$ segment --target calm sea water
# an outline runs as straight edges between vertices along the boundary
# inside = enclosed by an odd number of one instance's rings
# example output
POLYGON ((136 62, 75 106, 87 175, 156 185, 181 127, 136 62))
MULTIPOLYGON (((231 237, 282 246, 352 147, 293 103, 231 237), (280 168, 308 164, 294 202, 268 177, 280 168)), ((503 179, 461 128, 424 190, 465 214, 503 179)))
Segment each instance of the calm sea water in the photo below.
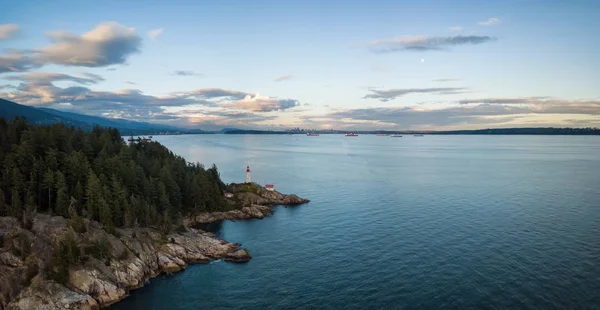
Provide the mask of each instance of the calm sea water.
POLYGON ((112 309, 389 309, 412 308, 477 309, 546 309, 561 308, 600 309, 600 137, 566 136, 435 136, 394 138, 370 136, 349 137, 331 136, 198 135, 194 136, 161 136, 156 139, 188 160, 217 165, 225 182, 243 182, 246 165, 251 165, 253 179, 260 183, 274 183, 277 190, 310 198, 312 203, 296 207, 278 207, 274 215, 266 219, 221 223, 215 227, 217 234, 228 241, 242 243, 254 257, 249 263, 240 265, 222 262, 192 266, 182 273, 157 278, 112 309))

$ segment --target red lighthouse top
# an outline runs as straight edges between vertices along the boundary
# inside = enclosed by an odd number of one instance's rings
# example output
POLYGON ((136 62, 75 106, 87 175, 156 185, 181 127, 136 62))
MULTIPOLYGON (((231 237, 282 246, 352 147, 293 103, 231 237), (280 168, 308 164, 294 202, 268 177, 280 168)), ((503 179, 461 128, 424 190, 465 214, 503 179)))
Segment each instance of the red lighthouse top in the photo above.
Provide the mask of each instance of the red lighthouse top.
POLYGON ((248 165, 247 168, 246 172, 250 172, 250 169, 248 165))

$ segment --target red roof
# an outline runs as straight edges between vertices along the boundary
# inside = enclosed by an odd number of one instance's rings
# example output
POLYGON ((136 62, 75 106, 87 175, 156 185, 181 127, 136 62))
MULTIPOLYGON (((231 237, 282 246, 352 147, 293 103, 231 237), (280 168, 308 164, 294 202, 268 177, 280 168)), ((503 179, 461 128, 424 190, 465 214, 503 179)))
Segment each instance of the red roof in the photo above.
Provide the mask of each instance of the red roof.
POLYGON ((266 183, 265 188, 274 188, 274 185, 272 184, 267 184, 266 183))

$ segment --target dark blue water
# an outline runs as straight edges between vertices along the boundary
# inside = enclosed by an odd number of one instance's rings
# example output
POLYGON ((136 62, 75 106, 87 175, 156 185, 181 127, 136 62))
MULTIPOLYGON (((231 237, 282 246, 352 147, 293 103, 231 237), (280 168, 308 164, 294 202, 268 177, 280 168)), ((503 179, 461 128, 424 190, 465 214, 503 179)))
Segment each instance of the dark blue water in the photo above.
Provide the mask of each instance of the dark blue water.
POLYGON ((243 182, 247 163, 252 167, 254 180, 261 183, 274 183, 278 191, 298 194, 312 200, 310 204, 296 207, 278 207, 274 216, 263 220, 224 222, 216 227, 218 235, 229 241, 242 243, 254 257, 248 264, 239 265, 222 262, 192 266, 182 274, 158 277, 113 309, 370 309, 425 308, 465 309, 514 308, 600 308, 600 137, 538 136, 435 136, 394 138, 369 136, 343 137, 197 135, 157 137, 159 141, 188 160, 217 165, 225 182, 243 182))

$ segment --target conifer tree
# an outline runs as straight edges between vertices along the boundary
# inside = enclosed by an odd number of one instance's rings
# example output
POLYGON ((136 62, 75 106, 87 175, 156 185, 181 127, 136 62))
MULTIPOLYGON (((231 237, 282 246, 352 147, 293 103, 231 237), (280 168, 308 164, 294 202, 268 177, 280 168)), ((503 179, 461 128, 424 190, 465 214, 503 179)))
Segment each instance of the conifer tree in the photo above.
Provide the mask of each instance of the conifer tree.
POLYGON ((57 195, 56 204, 56 213, 64 217, 68 217, 68 210, 70 202, 70 196, 68 195, 68 191, 65 178, 61 171, 57 172, 55 177, 56 179, 56 191, 57 195))
POLYGON ((54 173, 49 169, 44 173, 43 182, 44 188, 47 189, 48 196, 47 207, 48 205, 48 210, 52 210, 52 191, 55 187, 54 182, 54 173))

